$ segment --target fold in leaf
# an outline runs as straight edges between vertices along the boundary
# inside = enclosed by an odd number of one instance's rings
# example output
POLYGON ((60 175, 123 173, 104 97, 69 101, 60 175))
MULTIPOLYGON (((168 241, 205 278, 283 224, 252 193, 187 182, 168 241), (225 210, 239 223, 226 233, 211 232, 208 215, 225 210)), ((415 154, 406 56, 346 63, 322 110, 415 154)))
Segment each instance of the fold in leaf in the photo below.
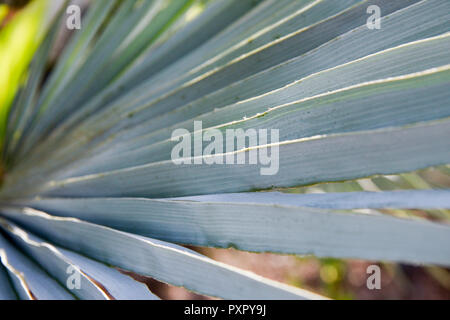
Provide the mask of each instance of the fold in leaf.
MULTIPOLYGON (((235 102, 234 98, 245 99, 261 93, 275 89, 315 72, 357 59, 373 53, 396 45, 449 31, 448 19, 445 8, 449 3, 438 1, 425 1, 395 12, 383 21, 383 28, 375 33, 368 29, 365 24, 301 56, 255 75, 256 78, 248 78, 251 82, 247 85, 248 81, 236 81, 234 85, 224 88, 211 96, 202 97, 196 105, 200 110, 216 108, 235 102), (407 27, 411 18, 415 21, 414 28, 407 27), (365 43, 361 46, 354 47, 359 43, 365 43)), ((123 111, 139 94, 134 91, 117 101, 117 108, 109 109, 107 114, 101 113, 93 117, 92 121, 83 122, 81 128, 59 143, 54 140, 60 134, 67 134, 68 127, 64 125, 38 147, 36 151, 19 166, 16 171, 23 173, 32 168, 36 169, 37 164, 44 163, 50 167, 65 165, 83 154, 92 147, 92 143, 109 142, 104 148, 114 148, 117 144, 113 141, 123 140, 120 134, 116 136, 111 132, 103 138, 95 133, 106 130, 104 125, 111 126, 110 117, 114 117, 116 112, 123 112, 124 121, 128 121, 129 111, 123 111), (86 132, 94 132, 85 137, 86 132)), ((152 128, 161 128, 159 123, 161 119, 156 116, 155 121, 146 123, 142 116, 136 114, 135 117, 144 121, 142 125, 135 128, 140 131, 134 132, 131 128, 125 132, 127 138, 144 133, 152 128)), ((93 150, 89 155, 96 155, 99 151, 93 150)), ((114 127, 113 131, 118 131, 121 127, 114 127)), ((173 112, 169 112, 167 117, 172 117, 173 112)), ((191 111, 195 107, 187 105, 191 111)), ((181 120, 186 114, 180 114, 181 120)))
POLYGON ((286 253, 291 254, 311 254, 321 257, 339 257, 450 265, 450 251, 434 244, 450 241, 450 230, 448 226, 428 222, 401 219, 387 215, 373 215, 317 209, 316 208, 335 208, 339 209, 356 208, 450 207, 450 191, 405 191, 399 192, 365 193, 357 192, 337 194, 299 195, 275 193, 252 193, 213 195, 179 198, 170 200, 158 199, 116 198, 82 199, 39 199, 19 202, 51 213, 58 216, 73 217, 132 233, 172 242, 192 245, 228 248, 232 247, 249 251, 286 253))
POLYGON ((27 209, 2 208, 1 213, 5 216, 52 242, 112 265, 128 270, 152 277, 158 280, 186 288, 199 293, 229 299, 320 299, 320 296, 261 277, 249 272, 217 262, 182 247, 157 240, 119 231, 103 226, 97 225, 72 218, 66 218, 54 217, 39 211, 27 209))
POLYGON ((105 265, 68 251, 54 246, 50 244, 6 221, 0 219, 0 223, 3 228, 19 247, 41 265, 50 274, 57 278, 60 283, 65 284, 68 289, 75 295, 80 298, 90 300, 96 299, 100 300, 107 299, 144 299, 151 300, 155 298, 144 285, 139 283, 115 270, 110 268, 105 265), (78 276, 78 282, 70 287, 67 286, 72 276, 78 276))
POLYGON ((71 300, 75 297, 68 292, 61 284, 55 280, 43 270, 34 262, 19 251, 0 234, 0 251, 2 254, 2 262, 12 276, 13 283, 18 294, 21 299, 56 300, 71 300))

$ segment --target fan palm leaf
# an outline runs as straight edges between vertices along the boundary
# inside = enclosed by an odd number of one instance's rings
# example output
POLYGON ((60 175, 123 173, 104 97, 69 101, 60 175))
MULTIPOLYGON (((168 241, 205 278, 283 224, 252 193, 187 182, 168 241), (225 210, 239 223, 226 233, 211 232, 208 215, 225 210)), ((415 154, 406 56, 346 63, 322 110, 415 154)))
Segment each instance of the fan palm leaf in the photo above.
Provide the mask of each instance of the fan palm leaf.
MULTIPOLYGON (((418 190, 308 194, 287 194, 285 188, 403 173, 450 163, 450 3, 445 0, 259 0, 219 0, 208 2, 192 0, 93 1, 83 17, 81 29, 75 31, 48 73, 46 68, 60 29, 67 19, 65 10, 45 20, 48 30, 11 105, 4 103, 5 136, 2 140, 3 183, 0 192, 0 299, 159 299, 142 284, 119 272, 116 268, 143 275, 202 294, 227 299, 323 299, 321 295, 280 283, 216 261, 184 247, 188 245, 322 257, 353 258, 442 266, 450 266, 450 229, 446 221, 400 218, 384 213, 383 209, 441 210, 450 208, 450 190, 424 188, 419 176, 405 176, 418 190), (279 139, 252 146, 248 142, 212 156, 217 160, 236 156, 247 160, 253 152, 279 152, 279 168, 274 175, 262 175, 259 165, 207 164, 211 157, 193 152, 184 156, 193 157, 196 164, 173 162, 172 151, 177 144, 172 133, 181 128, 203 137, 213 131, 225 135, 230 130, 279 130, 279 139), (381 29, 367 27, 368 7, 373 4, 382 9, 381 29), (78 274, 78 287, 69 281, 72 274, 78 274), (371 209, 370 214, 354 211, 362 208, 371 209)), ((56 7, 65 9, 65 1, 53 0, 56 7)))

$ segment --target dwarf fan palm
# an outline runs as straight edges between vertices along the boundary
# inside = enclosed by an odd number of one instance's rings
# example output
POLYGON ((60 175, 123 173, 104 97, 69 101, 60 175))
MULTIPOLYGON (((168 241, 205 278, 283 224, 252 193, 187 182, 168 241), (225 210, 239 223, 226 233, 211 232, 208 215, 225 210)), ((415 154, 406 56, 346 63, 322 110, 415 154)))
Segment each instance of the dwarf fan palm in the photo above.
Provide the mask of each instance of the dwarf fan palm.
MULTIPOLYGON (((280 193, 272 190, 384 174, 395 174, 449 163, 450 155, 450 24, 450 2, 445 0, 218 0, 207 3, 191 0, 110 0, 93 2, 49 73, 45 69, 61 23, 65 24, 66 14, 57 14, 30 66, 25 84, 20 88, 4 121, 3 160, 5 172, 1 191, 0 232, 0 299, 17 296, 26 299, 112 299, 157 298, 141 284, 116 271, 117 267, 206 295, 224 298, 314 299, 322 296, 284 285, 207 258, 180 245, 236 248, 249 251, 417 263, 450 266, 450 228, 446 224, 413 219, 403 219, 375 211, 365 215, 351 210, 359 208, 398 208, 447 209, 450 204, 449 190, 329 193, 314 195, 280 193), (230 129, 279 129, 279 142, 257 146, 258 150, 279 148, 279 171, 273 175, 260 175, 260 165, 175 164, 170 157, 175 143, 171 135, 178 127, 194 132, 194 121, 202 121, 204 134, 213 127, 223 133, 230 129), (380 29, 367 28, 368 6, 377 5, 382 13, 380 29), (69 269, 79 274, 80 285, 75 288, 66 285, 69 269), (197 16, 198 6, 206 6, 197 16)), ((245 145, 226 152, 230 155, 249 155, 252 151, 245 145)))

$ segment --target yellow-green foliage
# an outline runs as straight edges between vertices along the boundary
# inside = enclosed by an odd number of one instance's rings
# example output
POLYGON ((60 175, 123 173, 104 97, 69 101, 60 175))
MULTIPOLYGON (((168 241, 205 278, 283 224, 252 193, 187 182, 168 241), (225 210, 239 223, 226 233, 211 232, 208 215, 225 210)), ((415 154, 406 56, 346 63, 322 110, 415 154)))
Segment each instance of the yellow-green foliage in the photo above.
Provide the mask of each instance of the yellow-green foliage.
MULTIPOLYGON (((4 28, 0 30, 0 129, 0 145, 4 138, 5 128, 10 107, 16 93, 23 79, 27 68, 33 56, 45 33, 43 20, 44 21, 50 2, 49 0, 35 0, 13 17, 4 28)), ((8 10, 6 6, 0 6, 0 22, 7 14, 8 10)))

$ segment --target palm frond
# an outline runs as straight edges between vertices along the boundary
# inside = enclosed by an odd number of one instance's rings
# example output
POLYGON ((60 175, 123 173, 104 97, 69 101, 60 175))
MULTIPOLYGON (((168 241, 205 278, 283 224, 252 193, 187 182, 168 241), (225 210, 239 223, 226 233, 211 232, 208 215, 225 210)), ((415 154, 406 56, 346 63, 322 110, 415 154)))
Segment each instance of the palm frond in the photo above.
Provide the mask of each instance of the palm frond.
MULTIPOLYGON (((385 210, 421 209, 431 212, 450 208, 449 190, 435 190, 417 174, 400 175, 401 184, 379 176, 404 173, 439 165, 441 175, 449 175, 450 137, 450 3, 445 0, 217 0, 206 3, 197 0, 93 1, 83 17, 81 30, 75 30, 50 69, 48 63, 64 18, 64 12, 45 20, 45 36, 28 68, 28 75, 17 92, 10 90, 12 105, 1 109, 8 119, 2 144, 2 166, 6 169, 0 194, 0 299, 160 299, 143 285, 115 269, 119 268, 206 295, 228 299, 323 299, 321 295, 274 281, 213 260, 182 246, 188 245, 335 258, 355 258, 449 267, 450 251, 444 244, 450 242, 450 230, 446 220, 433 221, 390 216, 385 210), (183 154, 196 164, 175 164, 172 157, 175 130, 181 128, 193 135, 206 135, 214 131, 224 135, 230 130, 279 130, 278 141, 265 141, 254 147, 249 141, 213 155, 183 154), (253 152, 273 153, 275 149, 279 154, 275 175, 261 175, 261 165, 221 164, 234 157, 249 159, 253 152), (272 191, 318 184, 320 191, 331 191, 322 183, 350 181, 345 193, 289 194, 272 191), (367 28, 367 7, 374 4, 382 8, 381 30, 367 28), (361 192, 365 185, 351 180, 364 178, 377 192, 361 192), (79 288, 66 285, 70 274, 79 275, 79 288), (368 214, 354 209, 372 209, 368 214)), ((49 1, 57 8, 65 8, 65 1, 49 1)), ((201 142, 202 151, 211 142, 201 142)), ((33 0, 35 6, 47 0, 33 0)))

